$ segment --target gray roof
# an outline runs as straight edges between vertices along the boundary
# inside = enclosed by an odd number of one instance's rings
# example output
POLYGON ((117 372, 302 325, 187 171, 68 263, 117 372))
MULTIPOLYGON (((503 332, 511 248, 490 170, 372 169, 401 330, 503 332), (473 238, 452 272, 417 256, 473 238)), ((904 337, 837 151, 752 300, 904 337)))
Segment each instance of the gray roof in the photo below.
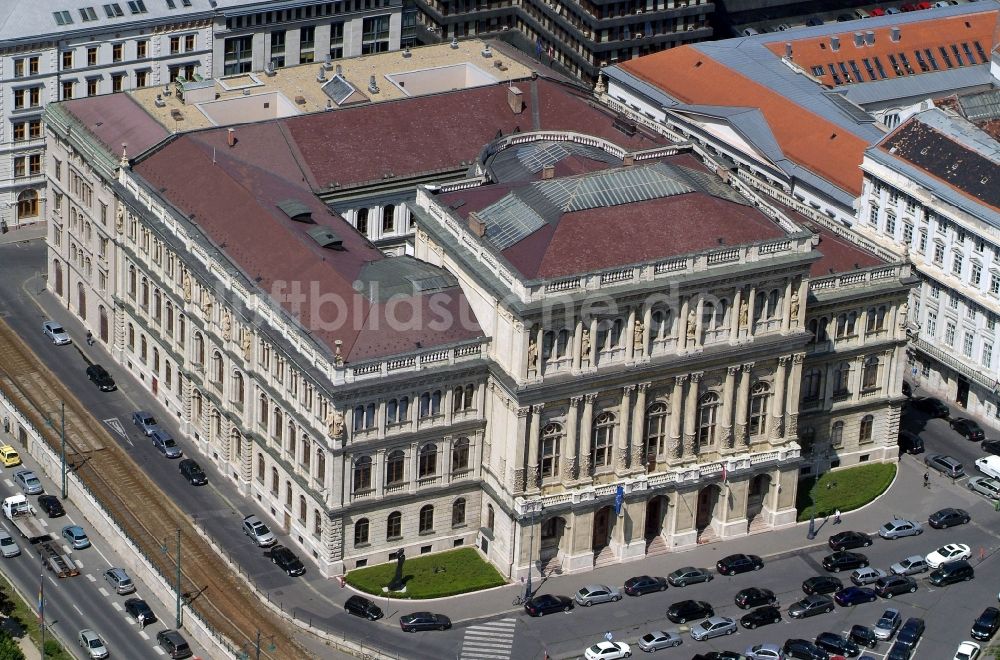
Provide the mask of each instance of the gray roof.
POLYGON ((829 92, 831 96, 839 92, 851 101, 861 106, 907 99, 921 99, 984 85, 991 85, 993 80, 989 65, 976 65, 883 80, 838 86, 835 92, 829 92))
POLYGON ((620 166, 622 161, 599 147, 567 142, 538 141, 510 147, 493 155, 489 160, 487 166, 495 182, 522 181, 542 171, 545 166, 553 166, 565 159, 573 156, 585 158, 614 166, 620 166))
POLYGON ((1000 89, 993 89, 988 91, 975 94, 970 94, 959 97, 958 101, 963 113, 970 121, 975 122, 1000 118, 1000 89))
POLYGON ((4 0, 0 5, 0 42, 37 42, 49 37, 64 38, 77 34, 106 34, 112 31, 147 25, 206 18, 213 15, 215 11, 208 0, 172 0, 175 8, 170 8, 166 0, 132 0, 132 4, 127 0, 4 0), (56 15, 60 12, 68 12, 68 23, 61 18, 57 21, 56 15), (87 12, 86 20, 81 12, 87 12))
POLYGON ((458 286, 458 280, 446 270, 410 256, 400 256, 389 259, 380 259, 366 264, 362 269, 355 283, 355 289, 364 294, 374 304, 385 302, 394 296, 409 296, 452 288, 458 286))

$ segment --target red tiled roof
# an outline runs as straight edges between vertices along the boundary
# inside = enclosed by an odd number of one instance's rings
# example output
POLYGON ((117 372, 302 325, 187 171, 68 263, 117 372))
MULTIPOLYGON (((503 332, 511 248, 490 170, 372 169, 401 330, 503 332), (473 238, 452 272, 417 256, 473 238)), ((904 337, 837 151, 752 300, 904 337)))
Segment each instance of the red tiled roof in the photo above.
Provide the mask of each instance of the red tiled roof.
POLYGON ((65 109, 71 113, 112 153, 120 155, 125 143, 129 157, 136 157, 168 136, 168 131, 160 124, 139 104, 127 94, 112 94, 77 99, 61 102, 65 109))

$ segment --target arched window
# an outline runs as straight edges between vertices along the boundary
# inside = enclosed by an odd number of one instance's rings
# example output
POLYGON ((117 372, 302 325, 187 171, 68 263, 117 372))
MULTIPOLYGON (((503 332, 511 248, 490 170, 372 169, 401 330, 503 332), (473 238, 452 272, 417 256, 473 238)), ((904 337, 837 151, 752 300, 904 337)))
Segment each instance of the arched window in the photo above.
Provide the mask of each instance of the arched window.
POLYGON ((468 438, 464 437, 460 437, 453 443, 452 450, 452 463, 451 467, 453 472, 465 470, 469 468, 470 462, 470 442, 468 438))
POLYGON ((594 439, 591 458, 592 466, 596 469, 610 465, 613 451, 616 420, 614 413, 602 412, 596 418, 593 423, 594 439))
POLYGON ((285 485, 285 508, 290 514, 292 510, 293 488, 292 483, 290 480, 286 480, 285 485))
POLYGON ((429 533, 433 531, 434 527, 434 507, 431 505, 426 505, 420 508, 419 515, 418 533, 429 533))
POLYGON ((570 333, 567 329, 561 329, 556 336, 554 355, 555 358, 560 359, 567 357, 568 345, 569 345, 570 333))
POLYGON ((436 445, 432 443, 428 443, 419 449, 418 472, 418 478, 423 478, 433 476, 437 473, 437 456, 438 454, 436 445))
POLYGON ((307 520, 307 513, 308 511, 306 498, 300 494, 299 499, 299 514, 298 519, 300 524, 305 524, 307 520))
POLYGON ((172 367, 170 361, 164 361, 164 380, 166 388, 169 390, 172 385, 172 367))
POLYGON ((404 476, 405 456, 403 450, 394 450, 388 454, 386 461, 386 467, 385 486, 391 486, 404 482, 404 476))
POLYGON ((147 339, 143 333, 140 337, 140 359, 144 364, 147 359, 147 352, 148 348, 147 339))
POLYGON ((296 427, 293 421, 289 420, 287 427, 287 436, 286 434, 287 444, 285 451, 293 459, 296 453, 297 433, 296 427))
POLYGON ((77 287, 78 300, 77 301, 77 311, 82 319, 86 320, 87 316, 87 309, 85 288, 84 287, 83 282, 78 282, 77 287))
POLYGON ((699 413, 698 442, 700 447, 705 447, 711 444, 714 440, 717 421, 717 416, 720 400, 718 395, 712 392, 709 392, 702 396, 699 402, 699 413))
POLYGON ((372 488, 372 459, 368 456, 361 456, 354 462, 353 491, 356 494, 368 491, 372 488))
POLYGON ((879 371, 880 361, 878 357, 874 356, 870 356, 864 360, 862 375, 862 389, 873 389, 879 387, 879 371))
POLYGON ((356 433, 365 429, 364 422, 365 424, 365 409, 363 405, 354 406, 353 413, 353 429, 356 433))
POLYGON ((834 373, 834 396, 843 396, 850 393, 851 363, 847 361, 841 361, 838 365, 834 373))
POLYGON ((186 334, 186 327, 185 318, 183 314, 178 314, 178 339, 179 343, 183 346, 185 342, 186 334))
POLYGON ((133 325, 129 322, 127 331, 128 339, 128 347, 130 351, 135 352, 135 330, 133 325))
MULTIPOLYGON (((257 478, 263 485, 265 478, 265 470, 266 468, 263 454, 258 452, 257 457, 257 478)), ((238 455, 234 458, 238 458, 238 455)))
POLYGON ((271 492, 274 497, 279 496, 280 482, 279 474, 277 468, 272 467, 271 472, 271 492))
POLYGON ((154 347, 152 350, 152 371, 155 375, 159 373, 160 359, 159 355, 158 348, 154 347))
POLYGON ((466 500, 463 498, 459 498, 452 504, 452 526, 456 527, 464 525, 466 521, 466 500))
POLYGON ((366 518, 362 518, 355 523, 354 528, 354 546, 363 546, 369 544, 369 520, 366 518))
POLYGON ((802 382, 802 401, 815 401, 820 399, 822 394, 823 370, 819 368, 812 368, 804 372, 802 382))
POLYGON ((859 443, 862 444, 871 442, 873 438, 873 431, 874 417, 871 415, 865 415, 861 421, 859 429, 859 443))
POLYGON ((362 208, 357 210, 356 219, 356 227, 358 232, 366 236, 368 235, 368 222, 369 210, 366 208, 362 208))
POLYGON ((326 463, 325 453, 322 447, 316 447, 316 479, 320 481, 320 483, 325 483, 326 463))
POLYGON ((830 434, 830 448, 837 449, 841 448, 843 444, 843 436, 844 422, 838 421, 833 423, 830 434))
POLYGON ((423 393, 420 398, 419 414, 420 418, 425 418, 438 415, 440 413, 441 393, 440 389, 435 391, 423 393))
POLYGON ((666 403, 661 401, 654 403, 647 408, 646 415, 645 460, 649 462, 653 461, 659 456, 664 456, 668 435, 667 422, 669 413, 666 403))
POLYGON ((460 386, 456 387, 453 391, 453 410, 457 412, 474 409, 475 387, 471 384, 464 387, 460 386))
POLYGON ((673 335, 673 320, 670 308, 659 308, 653 310, 651 316, 651 322, 650 335, 653 340, 663 340, 673 335))
POLYGON ((137 278, 136 269, 134 265, 129 265, 128 272, 128 293, 130 297, 135 298, 136 294, 136 286, 137 278))
POLYGON ((313 533, 314 537, 318 539, 321 538, 323 525, 322 522, 322 516, 321 512, 316 508, 313 513, 313 533))
POLYGON ((751 392, 748 429, 748 433, 752 436, 763 434, 767 431, 767 420, 770 391, 768 384, 759 382, 753 385, 751 392))
POLYGON ((778 289, 773 289, 768 296, 768 309, 770 319, 779 318, 781 315, 781 296, 778 289))
POLYGON ((387 516, 386 540, 389 541, 401 538, 401 513, 398 511, 394 511, 387 516))
POLYGON ((195 332, 194 337, 194 360, 197 365, 203 365, 205 361, 205 347, 204 340, 200 332, 195 332))
POLYGON ((153 300, 152 315, 154 320, 158 323, 160 323, 162 318, 162 297, 158 288, 153 291, 153 300))
POLYGON ((213 361, 211 373, 213 379, 216 384, 221 385, 224 379, 224 370, 225 366, 223 358, 219 351, 213 351, 213 361))
POLYGON ((540 450, 541 454, 540 459, 540 472, 542 478, 554 477, 559 475, 560 450, 560 445, 563 433, 562 426, 556 423, 550 423, 543 428, 542 433, 540 450))
POLYGON ((245 386, 244 379, 240 371, 233 371, 233 390, 232 395, 234 403, 241 409, 243 408, 245 401, 245 386))
POLYGON ((192 396, 192 412, 193 420, 200 423, 203 412, 203 404, 201 392, 194 389, 192 396))
POLYGON ((169 300, 164 303, 165 311, 165 319, 164 328, 167 335, 172 337, 174 329, 173 327, 174 321, 174 309, 172 304, 169 300))
POLYGON ((283 431, 283 415, 281 410, 279 407, 275 406, 272 411, 273 417, 272 431, 275 438, 276 438, 280 447, 281 443, 283 431))
POLYGON ((258 423, 261 427, 266 429, 268 426, 268 401, 267 397, 264 393, 260 393, 258 401, 258 423))
POLYGON ((149 309, 149 294, 150 288, 148 280, 144 277, 141 284, 141 291, 140 302, 142 309, 148 313, 149 309))
POLYGON ((37 217, 39 213, 38 194, 35 190, 28 189, 19 193, 17 201, 17 215, 19 219, 26 218, 37 217))
POLYGON ((495 512, 493 507, 490 503, 487 506, 487 523, 486 528, 491 532, 493 532, 495 524, 495 512))

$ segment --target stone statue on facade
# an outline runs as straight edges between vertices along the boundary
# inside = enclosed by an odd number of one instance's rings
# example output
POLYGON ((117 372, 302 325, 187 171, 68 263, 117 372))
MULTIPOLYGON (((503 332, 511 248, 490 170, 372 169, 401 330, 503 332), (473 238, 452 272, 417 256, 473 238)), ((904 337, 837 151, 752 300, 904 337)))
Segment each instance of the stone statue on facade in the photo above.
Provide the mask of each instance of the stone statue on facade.
POLYGON ((224 308, 221 322, 222 336, 225 341, 230 341, 232 334, 232 319, 230 311, 224 308))
POLYGON ((252 339, 250 331, 246 330, 242 330, 242 337, 241 344, 245 360, 250 361, 252 350, 252 339))
POLYGON ((207 293, 203 289, 201 300, 202 298, 201 308, 204 315, 207 319, 211 319, 213 307, 214 304, 211 295, 207 293))
POLYGON ((748 322, 749 306, 747 300, 743 299, 741 303, 739 314, 739 323, 740 327, 746 327, 748 322))
POLYGON ((124 218, 125 214, 123 205, 119 204, 116 211, 116 230, 119 234, 123 233, 124 227, 124 218))
POLYGON ((791 296, 790 305, 790 316, 793 321, 797 319, 799 315, 799 295, 797 289, 793 289, 791 296))
POLYGON ((588 328, 584 328, 582 332, 581 349, 582 356, 589 358, 591 350, 591 343, 590 332, 588 328))
POLYGON ((643 338, 645 329, 642 320, 636 319, 634 326, 634 344, 637 346, 642 346, 643 338))
POLYGON ((898 327, 901 329, 905 328, 907 323, 908 305, 907 301, 903 301, 900 305, 897 310, 898 327))
POLYGON ((529 369, 536 369, 538 361, 538 349, 536 341, 533 339, 529 339, 528 352, 528 365, 529 369))
POLYGON ((327 427, 327 432, 329 437, 335 439, 343 437, 345 427, 345 418, 343 412, 339 411, 336 407, 332 407, 331 411, 327 416, 325 420, 327 427))
POLYGON ((688 339, 693 340, 695 337, 696 333, 697 315, 694 309, 690 309, 688 314, 687 323, 687 335, 688 339))
POLYGON ((189 273, 185 270, 182 277, 182 285, 184 301, 187 302, 192 302, 193 284, 189 273))

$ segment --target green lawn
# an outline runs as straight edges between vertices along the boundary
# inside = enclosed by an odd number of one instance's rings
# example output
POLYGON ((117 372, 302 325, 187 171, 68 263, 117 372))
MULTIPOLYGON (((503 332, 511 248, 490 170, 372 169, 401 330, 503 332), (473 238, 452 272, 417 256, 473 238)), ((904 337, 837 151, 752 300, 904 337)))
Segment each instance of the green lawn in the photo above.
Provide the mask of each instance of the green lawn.
POLYGON ((808 521, 812 516, 821 517, 832 515, 837 508, 843 513, 860 507, 870 502, 883 493, 892 481, 896 472, 896 464, 875 463, 825 473, 818 477, 806 477, 799 481, 796 503, 799 521, 808 521))
MULTIPOLYGON (((35 612, 18 595, 4 576, 0 581, 0 614, 7 618, 3 623, 4 629, 8 632, 20 636, 26 631, 36 647, 40 645, 41 637, 38 618, 35 612)), ((46 651, 45 658, 55 660, 72 660, 73 656, 67 654, 57 642, 50 637, 46 642, 46 651)))
MULTIPOLYGON (((406 593, 390 594, 392 598, 418 599, 442 597, 474 591, 502 585, 507 582, 492 565, 482 559, 475 548, 461 548, 455 550, 420 556, 404 560, 403 575, 406 585, 406 593)), ((395 575, 396 561, 384 564, 353 570, 346 575, 346 582, 359 590, 384 597, 382 587, 387 586, 395 575)))

